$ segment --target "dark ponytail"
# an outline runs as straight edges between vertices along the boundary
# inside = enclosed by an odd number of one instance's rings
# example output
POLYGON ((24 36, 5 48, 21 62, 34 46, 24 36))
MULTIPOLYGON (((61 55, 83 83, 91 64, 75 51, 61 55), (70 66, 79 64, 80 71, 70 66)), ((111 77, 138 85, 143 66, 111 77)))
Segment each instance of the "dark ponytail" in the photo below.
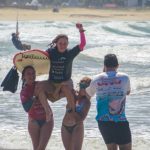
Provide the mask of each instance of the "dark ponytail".
POLYGON ((28 66, 24 67, 24 68, 22 72, 22 89, 25 85, 25 81, 26 83, 25 79, 23 79, 24 76, 27 69, 29 69, 29 68, 34 70, 35 71, 34 67, 32 66, 28 66))

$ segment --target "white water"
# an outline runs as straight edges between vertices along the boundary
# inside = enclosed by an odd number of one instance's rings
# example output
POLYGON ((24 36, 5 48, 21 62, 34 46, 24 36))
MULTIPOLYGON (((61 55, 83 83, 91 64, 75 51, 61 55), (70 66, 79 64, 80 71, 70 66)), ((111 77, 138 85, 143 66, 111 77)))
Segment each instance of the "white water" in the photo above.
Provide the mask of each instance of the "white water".
MULTIPOLYGON (((92 76, 102 71, 104 55, 108 53, 114 53, 118 56, 120 64, 120 71, 128 73, 131 79, 132 91, 131 96, 128 96, 126 112, 130 123, 133 136, 133 150, 148 150, 150 145, 150 116, 150 79, 149 81, 150 73, 150 34, 149 30, 150 26, 150 22, 125 22, 121 21, 115 22, 96 22, 85 22, 83 23, 86 29, 87 43, 86 50, 75 59, 73 69, 73 75, 72 75, 75 85, 76 85, 83 76, 92 76)), ((27 114, 24 112, 19 99, 19 92, 21 85, 21 80, 19 83, 19 88, 16 94, 12 94, 8 92, 4 92, 0 89, 0 142, 0 147, 7 149, 32 149, 31 142, 27 130, 27 114)), ((20 24, 21 40, 26 42, 32 45, 32 48, 37 48, 46 49, 51 40, 59 33, 64 33, 68 34, 70 42, 69 48, 79 43, 79 35, 75 27, 75 22, 63 22, 33 21, 31 22, 21 22, 20 24)), ((2 80, 12 65, 12 59, 15 53, 18 52, 13 46, 11 42, 11 33, 15 31, 15 22, 0 22, 0 57, 1 55, 0 63, 0 82, 2 80)), ((85 138, 83 150, 87 150, 106 149, 100 133, 99 133, 95 119, 96 112, 95 105, 95 97, 92 100, 92 106, 88 116, 85 122, 85 138)), ((63 150, 63 147, 60 136, 60 131, 61 123, 65 109, 66 100, 63 100, 51 105, 55 116, 55 126, 52 137, 49 143, 48 149, 53 150, 63 150)), ((46 79, 46 75, 39 78, 42 79, 46 79)))

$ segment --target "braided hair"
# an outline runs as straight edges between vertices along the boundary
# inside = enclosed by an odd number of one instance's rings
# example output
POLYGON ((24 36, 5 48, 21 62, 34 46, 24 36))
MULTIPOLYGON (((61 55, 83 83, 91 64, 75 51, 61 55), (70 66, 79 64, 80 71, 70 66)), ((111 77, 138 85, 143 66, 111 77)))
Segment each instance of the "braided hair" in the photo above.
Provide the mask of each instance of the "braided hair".
POLYGON ((60 34, 56 36, 48 46, 50 46, 50 48, 55 48, 57 43, 59 40, 59 39, 64 38, 68 41, 68 36, 64 34, 60 34))

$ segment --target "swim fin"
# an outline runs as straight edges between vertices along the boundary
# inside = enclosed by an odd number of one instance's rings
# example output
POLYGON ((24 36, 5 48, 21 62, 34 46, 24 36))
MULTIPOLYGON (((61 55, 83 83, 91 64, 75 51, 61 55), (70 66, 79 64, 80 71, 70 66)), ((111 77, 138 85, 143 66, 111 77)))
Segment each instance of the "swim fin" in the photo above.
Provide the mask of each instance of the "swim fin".
POLYGON ((19 77, 17 70, 15 67, 12 67, 4 79, 1 85, 2 88, 3 86, 3 91, 9 91, 13 93, 15 93, 17 89, 18 85, 19 77))

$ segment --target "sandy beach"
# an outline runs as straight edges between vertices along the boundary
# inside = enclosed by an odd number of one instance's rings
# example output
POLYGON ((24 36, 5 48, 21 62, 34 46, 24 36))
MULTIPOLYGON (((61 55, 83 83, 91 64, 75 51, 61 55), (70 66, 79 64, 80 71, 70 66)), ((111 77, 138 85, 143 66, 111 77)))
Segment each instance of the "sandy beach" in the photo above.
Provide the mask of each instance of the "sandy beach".
POLYGON ((29 10, 25 9, 5 8, 0 8, 0 20, 3 21, 12 21, 16 20, 17 12, 19 15, 19 20, 25 21, 26 20, 39 20, 58 21, 89 21, 98 20, 105 21, 120 20, 133 21, 131 20, 138 21, 146 21, 150 20, 150 10, 146 9, 147 10, 127 9, 108 10, 100 9, 95 9, 75 8, 64 8, 60 9, 59 13, 53 13, 51 9, 49 7, 49 9, 29 10))

